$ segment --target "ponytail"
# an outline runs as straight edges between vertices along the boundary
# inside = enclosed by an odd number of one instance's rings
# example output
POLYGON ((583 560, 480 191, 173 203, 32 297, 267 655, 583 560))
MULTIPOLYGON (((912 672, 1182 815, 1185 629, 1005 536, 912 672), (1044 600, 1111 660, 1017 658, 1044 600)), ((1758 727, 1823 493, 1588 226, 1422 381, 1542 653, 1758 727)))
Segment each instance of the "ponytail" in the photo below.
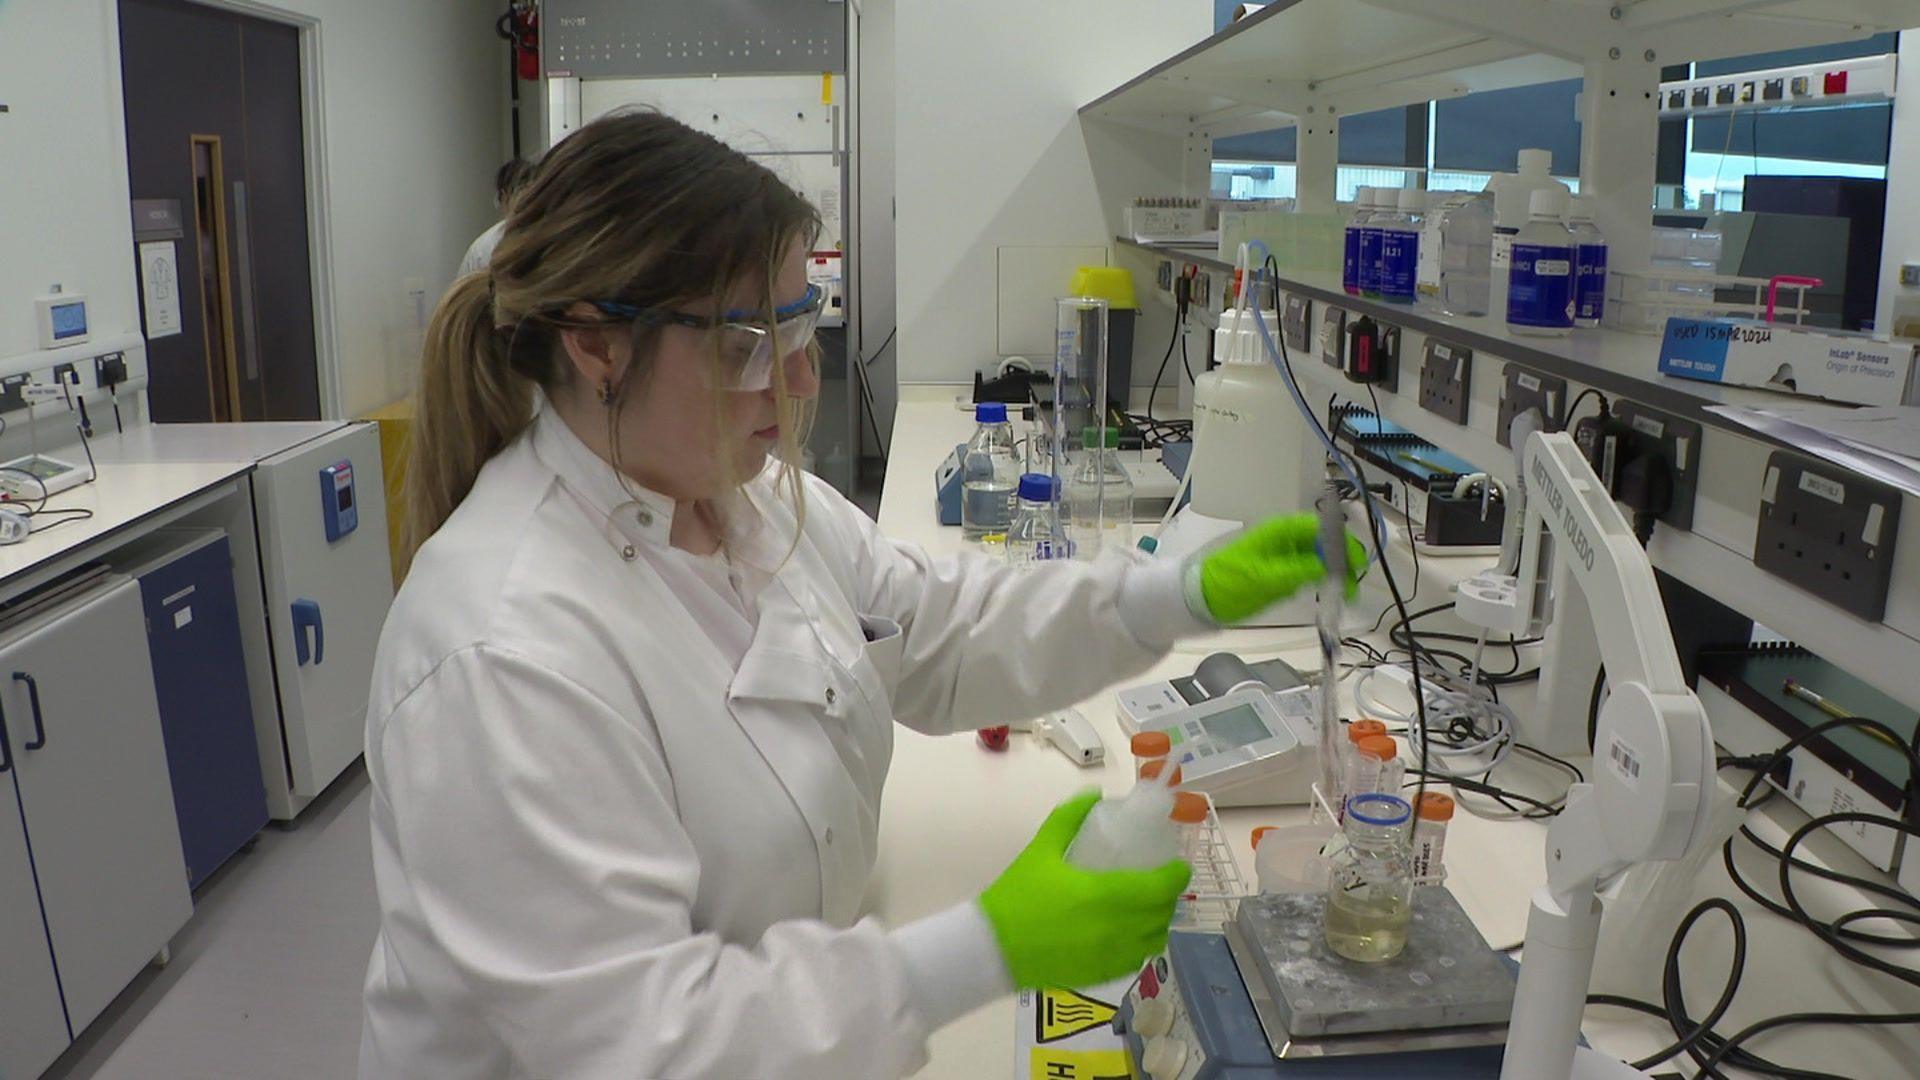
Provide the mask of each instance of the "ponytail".
POLYGON ((531 421, 534 381, 510 369, 509 344, 495 330, 490 274, 481 272, 459 278, 436 308, 427 331, 408 451, 405 550, 408 561, 466 497, 485 462, 511 442, 531 421))

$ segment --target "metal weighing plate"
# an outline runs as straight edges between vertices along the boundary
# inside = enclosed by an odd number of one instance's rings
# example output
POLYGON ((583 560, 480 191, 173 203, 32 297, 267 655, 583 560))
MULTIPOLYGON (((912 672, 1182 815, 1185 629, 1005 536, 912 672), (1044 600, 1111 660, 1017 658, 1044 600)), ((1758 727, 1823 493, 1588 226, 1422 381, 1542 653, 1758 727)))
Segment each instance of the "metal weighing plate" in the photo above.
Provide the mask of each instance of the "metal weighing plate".
POLYGON ((1325 899, 1321 894, 1263 895, 1243 900, 1225 933, 1276 1057, 1330 1056, 1503 1043, 1514 996, 1514 977, 1507 963, 1489 948, 1453 896, 1442 885, 1416 888, 1407 949, 1395 959, 1374 964, 1355 963, 1332 952, 1323 941, 1322 926, 1325 899))

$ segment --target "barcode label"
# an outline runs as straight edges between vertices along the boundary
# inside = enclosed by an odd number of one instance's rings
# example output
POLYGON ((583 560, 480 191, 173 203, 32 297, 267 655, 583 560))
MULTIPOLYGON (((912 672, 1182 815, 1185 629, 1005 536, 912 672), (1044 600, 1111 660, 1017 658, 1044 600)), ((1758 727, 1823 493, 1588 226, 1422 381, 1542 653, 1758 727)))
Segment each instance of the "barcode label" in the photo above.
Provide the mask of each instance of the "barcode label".
POLYGON ((1614 735, 1610 741, 1608 760, 1614 772, 1632 788, 1637 788, 1641 770, 1641 760, 1636 751, 1614 735))

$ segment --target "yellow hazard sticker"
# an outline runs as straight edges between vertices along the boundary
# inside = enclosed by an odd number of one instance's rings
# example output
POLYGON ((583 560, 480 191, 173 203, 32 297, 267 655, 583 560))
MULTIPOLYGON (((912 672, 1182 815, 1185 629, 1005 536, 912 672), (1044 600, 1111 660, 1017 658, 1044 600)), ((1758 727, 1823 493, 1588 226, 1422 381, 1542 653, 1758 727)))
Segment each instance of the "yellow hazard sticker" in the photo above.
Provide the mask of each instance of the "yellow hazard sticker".
POLYGON ((1057 1042, 1087 1031, 1108 1026, 1118 1011, 1116 1006, 1068 989, 1046 989, 1041 991, 1036 1014, 1036 1042, 1042 1044, 1057 1042))
POLYGON ((822 77, 821 101, 822 105, 832 105, 833 76, 831 72, 823 72, 822 77))
POLYGON ((1031 1051, 1030 1080, 1135 1080, 1136 1075, 1125 1050, 1071 1050, 1058 1048, 1034 1047, 1031 1051))

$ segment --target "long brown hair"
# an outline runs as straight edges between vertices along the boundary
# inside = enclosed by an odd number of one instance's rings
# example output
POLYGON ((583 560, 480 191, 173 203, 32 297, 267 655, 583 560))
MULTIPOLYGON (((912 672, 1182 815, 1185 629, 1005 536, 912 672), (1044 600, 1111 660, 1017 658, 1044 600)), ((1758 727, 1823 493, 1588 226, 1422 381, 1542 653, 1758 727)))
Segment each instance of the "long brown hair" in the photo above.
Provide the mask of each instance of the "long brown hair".
MULTIPOLYGON (((719 311, 742 284, 764 285, 770 320, 778 265, 797 243, 810 245, 821 227, 817 211, 770 170, 712 137, 655 111, 625 110, 592 121, 551 149, 516 195, 488 269, 458 279, 439 303, 428 328, 412 425, 406 486, 408 558, 444 523, 470 490, 483 465, 522 432, 531 420, 535 387, 559 387, 573 377, 559 338, 569 305, 585 300, 615 300, 647 310, 707 302, 719 311)), ((775 389, 782 401, 781 450, 787 490, 798 504, 801 480, 795 470, 812 406, 787 394, 784 363, 774 364, 775 389)), ((635 323, 633 363, 608 411, 611 429, 634 384, 644 382, 661 329, 635 323)))

